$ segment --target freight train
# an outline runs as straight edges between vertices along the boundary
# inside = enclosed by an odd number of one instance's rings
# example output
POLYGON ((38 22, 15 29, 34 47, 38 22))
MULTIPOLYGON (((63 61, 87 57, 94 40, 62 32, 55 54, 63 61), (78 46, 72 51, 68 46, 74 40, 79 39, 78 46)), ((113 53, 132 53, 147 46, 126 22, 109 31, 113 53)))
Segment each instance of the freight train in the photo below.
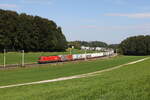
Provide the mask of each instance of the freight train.
POLYGON ((114 54, 114 53, 113 49, 112 51, 103 52, 99 53, 94 53, 80 54, 65 55, 51 56, 43 56, 39 57, 38 63, 40 64, 45 63, 60 62, 69 61, 78 60, 87 59, 98 58, 108 56, 110 56, 114 54))

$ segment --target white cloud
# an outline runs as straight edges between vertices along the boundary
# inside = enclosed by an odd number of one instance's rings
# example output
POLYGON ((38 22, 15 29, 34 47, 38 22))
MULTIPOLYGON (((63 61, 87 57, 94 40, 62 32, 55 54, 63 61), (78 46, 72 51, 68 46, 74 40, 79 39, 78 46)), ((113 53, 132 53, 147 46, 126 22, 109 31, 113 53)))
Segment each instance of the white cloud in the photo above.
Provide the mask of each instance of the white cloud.
POLYGON ((0 4, 0 8, 17 8, 18 6, 14 4, 0 4))
POLYGON ((38 4, 53 4, 51 3, 55 0, 23 0, 20 2, 25 3, 38 4))
POLYGON ((126 4, 126 1, 124 0, 112 0, 112 2, 117 3, 115 4, 121 5, 126 4))
POLYGON ((136 18, 150 18, 150 13, 139 13, 129 14, 115 13, 108 13, 110 14, 105 14, 105 16, 118 16, 123 17, 136 18))
POLYGON ((114 4, 117 5, 124 5, 128 3, 128 1, 126 0, 102 0, 105 1, 108 3, 114 4))
POLYGON ((150 27, 149 29, 150 25, 149 23, 144 23, 146 24, 140 24, 136 25, 138 24, 129 25, 125 26, 127 25, 121 26, 102 26, 92 25, 88 25, 80 26, 81 29, 87 29, 98 30, 102 30, 106 31, 104 30, 115 31, 138 31, 142 32, 140 31, 145 32, 150 32, 150 27))
POLYGON ((80 26, 80 28, 85 28, 94 29, 99 28, 99 26, 93 25, 82 25, 84 26, 80 26))

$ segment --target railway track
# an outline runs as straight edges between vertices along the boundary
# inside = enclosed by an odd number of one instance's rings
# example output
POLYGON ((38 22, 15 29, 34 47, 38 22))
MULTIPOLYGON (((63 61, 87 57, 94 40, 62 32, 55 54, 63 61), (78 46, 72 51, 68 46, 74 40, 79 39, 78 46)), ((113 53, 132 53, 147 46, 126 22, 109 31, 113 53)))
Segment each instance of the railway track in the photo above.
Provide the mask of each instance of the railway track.
MULTIPOLYGON (((0 70, 11 69, 19 68, 32 67, 40 66, 49 65, 53 65, 64 64, 70 62, 76 62, 74 63, 79 62, 83 61, 81 62, 86 61, 83 59, 81 60, 77 60, 69 61, 61 62, 57 62, 49 63, 39 64, 36 62, 24 64, 24 66, 23 66, 20 64, 10 64, 5 66, 5 67, 2 65, 0 65, 0 70)), ((87 61, 91 61, 99 59, 103 59, 110 58, 116 56, 117 56, 117 54, 113 54, 115 55, 101 57, 97 58, 87 59, 85 60, 87 61)))

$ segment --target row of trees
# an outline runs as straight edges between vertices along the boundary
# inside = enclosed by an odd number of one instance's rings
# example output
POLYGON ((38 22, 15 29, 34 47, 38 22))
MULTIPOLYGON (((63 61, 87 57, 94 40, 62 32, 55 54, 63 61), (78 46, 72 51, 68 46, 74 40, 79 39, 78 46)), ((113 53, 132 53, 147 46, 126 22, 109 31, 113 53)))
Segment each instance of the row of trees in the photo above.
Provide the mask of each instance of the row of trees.
POLYGON ((109 45, 106 43, 99 41, 93 41, 89 42, 85 41, 72 41, 67 43, 65 36, 64 36, 60 27, 58 27, 54 21, 39 17, 40 16, 31 16, 24 13, 20 14, 17 13, 13 11, 8 11, 0 9, 0 52, 4 49, 9 49, 14 51, 19 50, 32 51, 63 51, 69 46, 73 46, 79 50, 81 46, 98 47, 105 47, 117 49, 119 48, 120 52, 126 55, 150 55, 150 35, 144 36, 138 36, 130 37, 122 41, 120 45, 117 44, 109 45))
POLYGON ((34 16, 26 15, 25 13, 19 14, 15 12, 11 11, 1 10, 0 8, 0 50, 7 49, 16 50, 20 49, 19 50, 23 49, 26 51, 64 51, 67 47, 67 42, 65 37, 62 32, 61 28, 56 25, 56 23, 51 20, 46 19, 38 16, 34 16))
POLYGON ((150 35, 145 36, 141 35, 142 36, 138 36, 130 37, 121 42, 120 46, 119 46, 122 53, 126 55, 150 55, 150 35))
POLYGON ((108 46, 107 43, 106 43, 99 41, 89 41, 91 42, 83 41, 72 41, 68 42, 69 47, 70 46, 74 46, 76 49, 80 49, 81 46, 85 46, 94 47, 107 47, 108 46))

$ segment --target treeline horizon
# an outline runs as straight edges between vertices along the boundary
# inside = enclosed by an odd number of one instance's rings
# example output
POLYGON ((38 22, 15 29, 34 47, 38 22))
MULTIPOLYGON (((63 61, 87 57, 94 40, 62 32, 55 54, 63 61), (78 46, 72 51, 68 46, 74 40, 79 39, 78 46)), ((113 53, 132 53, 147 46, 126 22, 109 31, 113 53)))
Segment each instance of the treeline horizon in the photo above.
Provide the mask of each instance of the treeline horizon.
POLYGON ((29 52, 31 51, 35 52, 42 51, 65 51, 65 50, 67 47, 67 41, 61 29, 61 27, 58 27, 54 21, 43 18, 38 16, 34 16, 28 15, 24 13, 18 14, 17 12, 8 10, 4 10, 0 9, 0 51, 3 51, 3 49, 7 49, 15 51, 16 50, 25 50, 25 52, 29 52))
POLYGON ((104 42, 100 41, 83 41, 77 40, 75 41, 69 41, 68 44, 69 47, 73 46, 77 49, 80 49, 82 45, 83 46, 94 47, 108 47, 108 44, 104 42))
POLYGON ((129 37, 121 42, 119 46, 120 52, 121 53, 125 55, 150 55, 150 35, 138 35, 140 36, 135 36, 129 37))
POLYGON ((112 48, 115 50, 119 49, 118 50, 121 54, 128 55, 150 55, 150 35, 142 35, 129 37, 121 42, 120 44, 108 44, 104 42, 100 41, 69 41, 67 42, 66 38, 63 33, 61 27, 57 26, 57 25, 54 21, 44 18, 38 16, 34 16, 28 15, 24 13, 18 14, 17 12, 8 10, 4 10, 0 9, 0 52, 3 52, 4 49, 14 51, 23 50, 26 52, 41 52, 39 51, 48 52, 64 51, 69 47, 74 46, 76 49, 80 49, 82 45, 83 46, 96 47, 101 47, 112 48))

